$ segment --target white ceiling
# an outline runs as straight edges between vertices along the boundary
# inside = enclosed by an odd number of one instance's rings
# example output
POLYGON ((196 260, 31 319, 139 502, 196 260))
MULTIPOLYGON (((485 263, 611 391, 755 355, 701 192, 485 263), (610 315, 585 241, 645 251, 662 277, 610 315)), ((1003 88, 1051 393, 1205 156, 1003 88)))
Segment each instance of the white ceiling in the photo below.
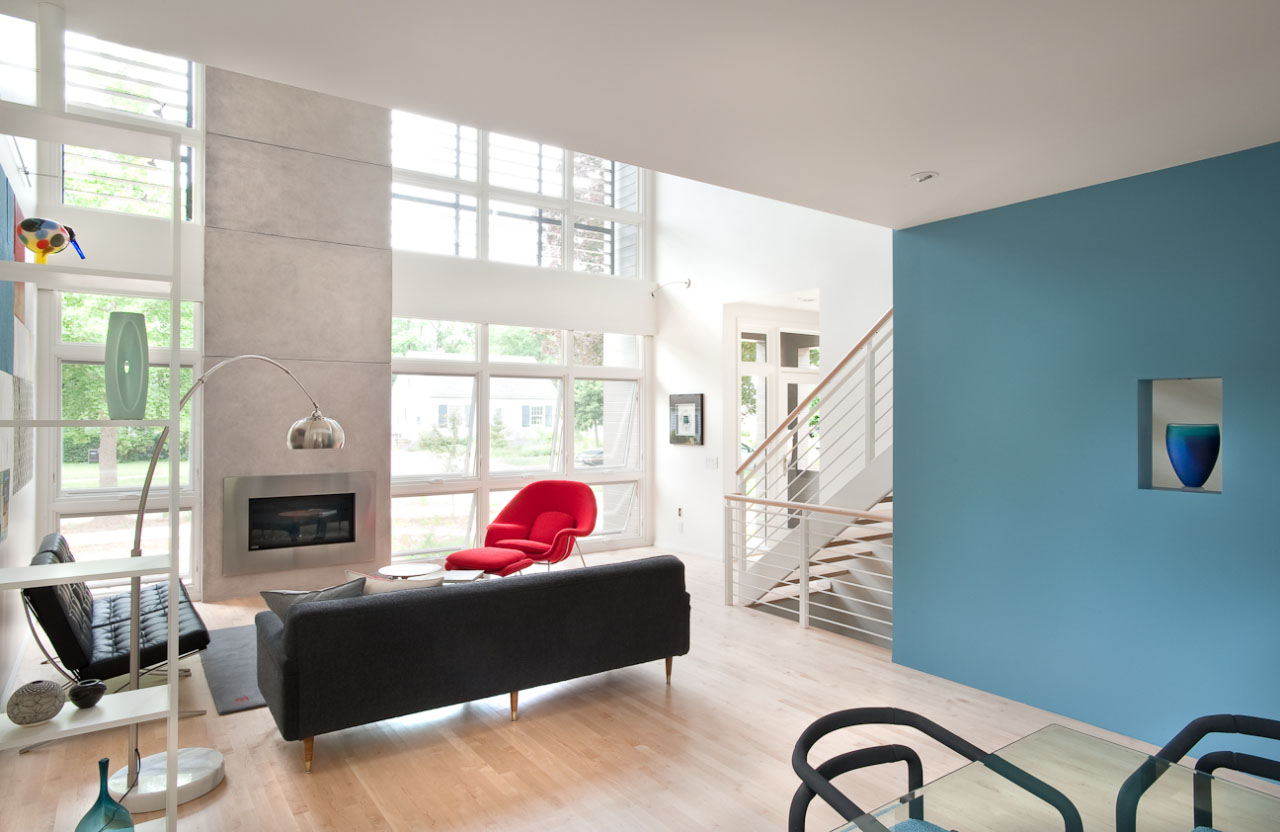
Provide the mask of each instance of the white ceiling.
POLYGON ((656 0, 412 2, 408 0, 66 0, 68 28, 268 79, 543 140, 715 184, 898 228, 1102 182, 1280 140, 1280 3, 1275 0, 928 0, 656 0), (916 186, 909 175, 922 169, 942 172, 933 182, 916 186))

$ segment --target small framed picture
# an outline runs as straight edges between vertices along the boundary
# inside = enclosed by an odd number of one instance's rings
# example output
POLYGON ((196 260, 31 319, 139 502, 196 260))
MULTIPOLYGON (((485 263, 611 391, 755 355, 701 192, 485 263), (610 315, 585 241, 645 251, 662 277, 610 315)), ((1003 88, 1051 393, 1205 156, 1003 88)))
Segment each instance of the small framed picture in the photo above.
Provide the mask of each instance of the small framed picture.
POLYGON ((703 394, 680 394, 670 396, 670 444, 703 445, 703 394))

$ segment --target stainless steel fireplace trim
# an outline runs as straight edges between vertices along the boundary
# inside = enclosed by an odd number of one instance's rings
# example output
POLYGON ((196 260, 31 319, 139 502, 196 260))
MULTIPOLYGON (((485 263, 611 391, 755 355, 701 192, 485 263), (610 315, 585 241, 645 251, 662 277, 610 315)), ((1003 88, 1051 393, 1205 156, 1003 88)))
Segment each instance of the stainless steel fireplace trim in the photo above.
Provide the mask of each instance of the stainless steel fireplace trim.
POLYGON ((376 555, 375 471, 361 471, 348 473, 225 477, 223 486, 223 544, 222 575, 226 577, 373 561, 376 555), (249 500, 253 498, 332 494, 355 493, 355 541, 349 542, 250 551, 248 547, 249 500))

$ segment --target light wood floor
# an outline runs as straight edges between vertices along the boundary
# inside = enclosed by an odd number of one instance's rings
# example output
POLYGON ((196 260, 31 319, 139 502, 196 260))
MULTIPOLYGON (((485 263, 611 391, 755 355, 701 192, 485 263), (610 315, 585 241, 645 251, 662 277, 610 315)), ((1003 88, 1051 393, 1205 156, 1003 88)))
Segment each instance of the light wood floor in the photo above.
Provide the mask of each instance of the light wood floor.
MULTIPOLYGON (((986 748, 995 748, 1055 721, 1150 752, 1151 747, 1050 713, 891 664, 886 650, 749 610, 724 606, 721 563, 713 558, 684 558, 693 605, 691 653, 675 660, 672 685, 665 686, 662 661, 521 692, 519 722, 510 722, 506 695, 318 736, 313 773, 303 772, 301 744, 282 741, 266 708, 217 717, 197 658, 186 662, 194 674, 182 683, 183 708, 208 708, 209 715, 181 721, 181 744, 217 747, 226 757, 226 784, 180 809, 181 830, 268 832, 456 829, 567 830, 782 829, 797 780, 788 762, 795 739, 812 720, 830 711, 857 706, 891 705, 918 711, 986 748)), ((20 757, 15 750, 0 753, 0 831, 71 830, 96 795, 96 759, 124 760, 125 732, 121 729, 65 740, 20 757)), ((907 731, 879 728, 823 740, 811 756, 816 761, 867 742, 903 741, 922 751, 927 781, 963 764, 963 760, 907 731)), ((906 789, 901 765, 844 778, 851 795, 866 807, 882 804, 906 789)), ((210 629, 249 623, 263 604, 257 598, 199 606, 210 629)), ((809 829, 832 829, 840 818, 818 800, 809 813, 809 829)), ((143 727, 143 755, 163 749, 163 721, 143 727)), ((655 555, 654 548, 590 555, 592 563, 655 555)), ((45 677, 29 648, 21 680, 45 677)))

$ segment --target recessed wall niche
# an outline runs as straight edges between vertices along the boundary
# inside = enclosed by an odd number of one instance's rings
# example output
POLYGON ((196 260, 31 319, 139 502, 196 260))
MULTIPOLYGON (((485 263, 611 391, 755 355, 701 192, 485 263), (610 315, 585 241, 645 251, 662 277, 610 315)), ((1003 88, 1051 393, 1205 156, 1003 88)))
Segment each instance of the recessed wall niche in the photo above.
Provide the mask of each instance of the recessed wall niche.
MULTIPOLYGON (((1187 487, 1178 476, 1166 445, 1166 432, 1169 425, 1217 426, 1219 433, 1223 433, 1222 378, 1167 378, 1139 380, 1139 488, 1200 493, 1221 493, 1223 488, 1222 455, 1220 450, 1206 481, 1198 488, 1187 487)), ((1181 428, 1184 435, 1185 474, 1188 466, 1193 467, 1196 457, 1202 458, 1206 449, 1212 446, 1212 428, 1181 428)))

